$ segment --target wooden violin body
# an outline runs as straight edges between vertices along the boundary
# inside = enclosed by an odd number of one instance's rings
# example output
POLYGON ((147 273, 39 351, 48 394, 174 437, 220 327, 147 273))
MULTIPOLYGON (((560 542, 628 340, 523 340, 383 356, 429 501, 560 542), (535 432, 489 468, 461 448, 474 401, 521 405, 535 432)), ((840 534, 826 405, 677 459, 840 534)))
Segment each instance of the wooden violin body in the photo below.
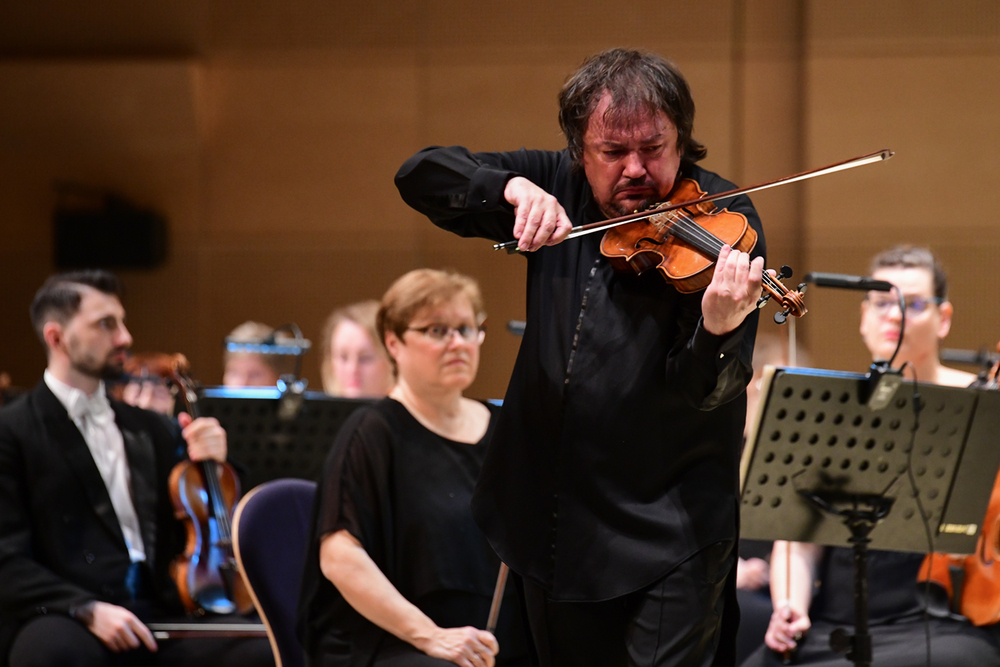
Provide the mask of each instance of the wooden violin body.
MULTIPOLYGON (((757 243, 757 234, 743 214, 717 208, 711 201, 698 201, 707 195, 694 180, 686 178, 678 181, 671 192, 669 200, 650 209, 642 219, 608 228, 601 242, 600 251, 618 271, 640 274, 655 268, 681 293, 692 293, 706 288, 713 278, 715 263, 724 245, 748 253, 757 243), (672 201, 690 202, 679 209, 672 201)), ((784 310, 775 316, 775 321, 782 324, 789 314, 800 318, 806 311, 801 291, 790 291, 780 282, 780 278, 790 276, 791 270, 784 267, 782 273, 776 278, 765 272, 762 285, 763 291, 758 308, 773 296, 784 310)))
POLYGON ((232 546, 231 520, 233 508, 240 498, 240 484, 234 469, 227 464, 213 461, 201 462, 183 461, 174 467, 169 478, 169 488, 176 515, 185 525, 187 537, 185 551, 171 563, 171 574, 177 584, 181 599, 189 613, 198 614, 202 613, 227 614, 236 611, 247 614, 252 608, 252 600, 236 569, 232 546))
MULTIPOLYGON (((987 626, 1000 622, 1000 472, 998 472, 982 526, 975 553, 966 557, 938 554, 926 558, 922 567, 920 581, 928 577, 928 566, 930 580, 942 586, 947 591, 950 601, 954 596, 951 575, 952 568, 962 571, 961 597, 955 607, 976 626, 987 626)), ((997 390, 1000 361, 990 371, 984 388, 997 390)), ((1000 352, 1000 342, 996 348, 1000 352)))
MULTIPOLYGON (((168 485, 175 516, 184 523, 187 539, 184 552, 176 557, 169 567, 186 610, 191 614, 226 614, 234 612, 249 613, 253 608, 252 599, 237 571, 233 549, 231 524, 234 508, 240 497, 240 483, 235 471, 228 463, 213 461, 194 462, 187 460, 177 464, 171 472, 168 485)), ((183 355, 147 355, 133 372, 140 376, 148 374, 157 375, 174 385, 191 417, 198 418, 197 396, 187 375, 188 364, 183 355)))
MULTIPOLYGON (((691 293, 706 288, 711 281, 713 268, 718 251, 716 240, 742 252, 749 252, 756 245, 757 235, 743 214, 717 209, 712 202, 695 203, 688 207, 654 215, 641 222, 612 228, 606 232, 601 244, 601 251, 619 271, 641 274, 656 267, 681 293, 691 293)), ((670 193, 671 200, 695 200, 705 194, 693 179, 682 179, 670 193)), ((669 200, 658 207, 670 206, 669 200)))

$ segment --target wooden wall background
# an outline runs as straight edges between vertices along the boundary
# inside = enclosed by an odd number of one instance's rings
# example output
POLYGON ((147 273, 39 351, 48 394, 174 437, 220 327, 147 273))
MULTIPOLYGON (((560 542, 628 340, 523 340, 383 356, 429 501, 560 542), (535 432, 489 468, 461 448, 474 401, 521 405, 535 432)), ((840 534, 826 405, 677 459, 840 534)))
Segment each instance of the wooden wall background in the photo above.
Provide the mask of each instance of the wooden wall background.
MULTIPOLYGON (((472 2, 428 0, 358 3, 329 0, 160 0, 81 3, 62 0, 0 5, 0 366, 22 387, 38 381, 45 359, 26 316, 32 294, 53 269, 52 224, 56 180, 111 190, 168 217, 170 237, 169 260, 154 270, 122 272, 136 350, 184 351, 205 384, 221 380, 221 340, 233 326, 250 318, 276 325, 294 320, 315 343, 325 316, 338 304, 379 296, 395 277, 416 266, 452 267, 476 276, 483 285, 491 320, 482 370, 471 396, 502 396, 518 344, 502 325, 523 315, 523 261, 492 252, 488 242, 453 238, 401 204, 391 179, 404 159, 424 145, 460 143, 479 150, 563 147, 556 119, 556 92, 567 75, 591 52, 618 45, 649 48, 675 59, 690 80, 698 107, 696 135, 710 148, 706 166, 741 184, 755 183, 887 147, 898 154, 886 163, 756 195, 767 231, 771 265, 791 264, 799 277, 810 270, 865 274, 869 256, 899 240, 929 244, 943 256, 950 273, 957 316, 948 346, 972 348, 995 344, 1000 334, 1000 237, 992 200, 1000 187, 1000 4, 991 0, 639 0, 625 4, 603 0, 472 2)), ((858 296, 817 289, 806 295, 811 312, 797 328, 815 366, 864 371, 867 358, 857 335, 858 296)), ((306 375, 319 387, 317 352, 306 358, 306 375)))

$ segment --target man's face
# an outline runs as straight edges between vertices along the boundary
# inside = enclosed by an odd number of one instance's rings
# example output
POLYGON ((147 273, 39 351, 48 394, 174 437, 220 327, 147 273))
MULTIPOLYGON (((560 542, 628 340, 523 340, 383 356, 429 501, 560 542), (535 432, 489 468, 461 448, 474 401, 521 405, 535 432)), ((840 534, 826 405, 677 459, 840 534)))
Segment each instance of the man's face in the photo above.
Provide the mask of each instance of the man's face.
POLYGON ((126 359, 126 352, 133 342, 124 322, 125 311, 118 298, 87 286, 80 286, 81 300, 79 311, 62 327, 62 334, 57 344, 58 351, 66 355, 72 369, 84 375, 98 379, 118 377, 123 374, 123 365, 126 359))
POLYGON ((590 117, 583 139, 582 166, 599 208, 609 218, 625 215, 665 200, 673 187, 680 164, 680 151, 677 145, 678 134, 675 126, 662 111, 631 119, 632 123, 625 127, 609 127, 603 119, 610 102, 610 95, 606 92, 590 117))
MULTIPOLYGON (((907 361, 918 363, 938 354, 939 341, 947 335, 950 328, 952 306, 948 301, 938 305, 934 300, 933 276, 927 269, 886 267, 872 273, 873 279, 888 281, 900 289, 907 303, 906 322, 902 345, 895 365, 907 361)), ((861 306, 861 335, 873 358, 887 360, 891 358, 899 339, 901 319, 897 292, 871 292, 861 306)))

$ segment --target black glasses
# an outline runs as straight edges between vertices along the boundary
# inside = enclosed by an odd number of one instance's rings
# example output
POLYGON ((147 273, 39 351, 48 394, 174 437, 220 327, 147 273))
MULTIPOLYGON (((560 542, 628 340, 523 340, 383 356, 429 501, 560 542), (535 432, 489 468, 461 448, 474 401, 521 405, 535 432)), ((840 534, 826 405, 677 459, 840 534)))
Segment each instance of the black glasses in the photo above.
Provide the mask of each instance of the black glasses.
MULTIPOLYGON (((918 315, 923 313, 932 305, 940 305, 946 300, 940 297, 928 297, 914 296, 916 297, 905 297, 906 314, 918 315)), ((877 296, 869 296, 868 301, 869 305, 880 315, 885 315, 894 307, 898 307, 899 303, 899 299, 885 294, 877 296)))
POLYGON ((474 325, 464 324, 454 327, 447 325, 438 323, 434 323, 423 327, 407 327, 406 331, 414 331, 422 334, 431 340, 438 343, 442 343, 450 339, 453 333, 457 333, 466 342, 470 343, 479 341, 484 332, 482 327, 474 325))

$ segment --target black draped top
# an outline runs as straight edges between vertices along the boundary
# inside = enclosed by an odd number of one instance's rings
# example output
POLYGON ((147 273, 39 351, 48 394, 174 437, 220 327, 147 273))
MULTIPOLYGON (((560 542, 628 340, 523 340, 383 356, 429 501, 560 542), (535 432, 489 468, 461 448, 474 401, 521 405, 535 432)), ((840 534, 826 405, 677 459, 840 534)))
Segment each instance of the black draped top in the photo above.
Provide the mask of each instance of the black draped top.
MULTIPOLYGON (((314 531, 304 570, 299 609, 300 636, 313 664, 365 664, 385 641, 396 641, 349 606, 334 585, 323 576, 319 564, 319 546, 323 537, 344 528, 352 534, 399 592, 444 627, 462 625, 485 626, 500 562, 470 515, 469 502, 499 410, 490 404, 491 422, 486 435, 479 444, 460 443, 438 436, 421 425, 400 402, 387 398, 356 411, 342 427, 326 460, 314 510, 314 531), (471 608, 478 609, 474 618, 455 618, 471 608)), ((501 648, 512 643, 498 631, 501 648)), ((517 602, 504 606, 504 610, 515 611, 517 602)))

